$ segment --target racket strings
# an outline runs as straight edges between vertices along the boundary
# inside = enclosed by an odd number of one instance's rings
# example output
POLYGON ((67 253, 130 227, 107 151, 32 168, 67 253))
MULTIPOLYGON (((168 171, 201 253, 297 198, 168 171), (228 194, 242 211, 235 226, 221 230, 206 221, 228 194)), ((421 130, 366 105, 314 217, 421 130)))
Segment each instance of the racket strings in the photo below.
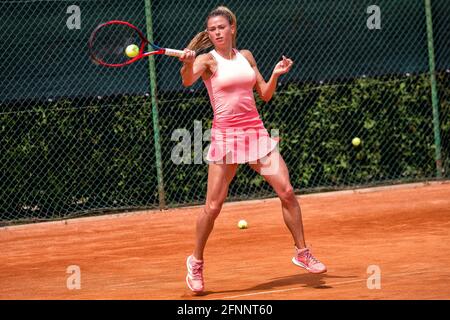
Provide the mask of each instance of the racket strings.
POLYGON ((126 62, 132 58, 126 55, 126 48, 130 45, 136 45, 140 48, 143 41, 136 30, 124 25, 111 24, 99 28, 93 35, 90 42, 90 50, 94 60, 109 64, 121 64, 126 62))

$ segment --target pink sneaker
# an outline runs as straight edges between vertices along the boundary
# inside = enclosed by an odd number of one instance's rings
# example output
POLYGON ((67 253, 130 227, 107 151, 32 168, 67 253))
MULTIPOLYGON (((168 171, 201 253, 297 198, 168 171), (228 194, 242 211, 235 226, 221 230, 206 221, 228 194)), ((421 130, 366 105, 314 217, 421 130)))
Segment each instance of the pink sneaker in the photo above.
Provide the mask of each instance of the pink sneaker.
POLYGON ((292 259, 292 262, 296 265, 306 269, 308 271, 315 274, 323 273, 327 271, 327 270, 326 266, 314 257, 308 248, 299 249, 295 246, 296 254, 292 259))
POLYGON ((200 293, 204 290, 203 269, 204 262, 200 260, 198 260, 192 255, 190 255, 187 259, 187 267, 188 273, 186 277, 186 282, 190 290, 194 292, 195 293, 200 293))

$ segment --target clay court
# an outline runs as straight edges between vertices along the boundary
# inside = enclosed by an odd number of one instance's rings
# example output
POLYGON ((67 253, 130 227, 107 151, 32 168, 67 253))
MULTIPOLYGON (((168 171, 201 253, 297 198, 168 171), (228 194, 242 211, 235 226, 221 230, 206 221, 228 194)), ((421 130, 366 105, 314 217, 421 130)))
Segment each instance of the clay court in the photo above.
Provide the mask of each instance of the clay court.
POLYGON ((0 229, 2 260, 0 267, 0 299, 288 299, 449 299, 450 292, 450 182, 446 181, 316 194, 300 196, 307 242, 316 256, 328 266, 328 273, 320 275, 310 274, 292 264, 293 244, 289 233, 283 221, 278 198, 243 202, 226 203, 217 221, 206 250, 205 267, 206 293, 201 296, 192 296, 185 284, 185 259, 193 248, 196 215, 202 207, 173 209, 164 212, 154 211, 84 218, 46 223, 5 227, 0 229), (81 273, 81 289, 67 289, 67 268, 72 265, 79 266, 81 273), (368 269, 371 265, 379 266, 381 273, 381 289, 367 289, 368 269), (236 225, 239 219, 247 219, 249 229, 239 230, 236 225))

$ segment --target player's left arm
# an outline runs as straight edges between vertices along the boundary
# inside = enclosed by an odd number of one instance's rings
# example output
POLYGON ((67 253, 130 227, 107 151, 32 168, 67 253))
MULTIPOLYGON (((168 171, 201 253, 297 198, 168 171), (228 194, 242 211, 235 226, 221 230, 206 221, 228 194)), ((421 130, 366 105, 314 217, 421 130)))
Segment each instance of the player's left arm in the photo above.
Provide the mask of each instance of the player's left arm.
POLYGON ((272 98, 274 91, 275 93, 277 83, 279 76, 288 72, 291 68, 293 64, 293 61, 283 56, 283 59, 277 63, 268 82, 265 81, 258 68, 255 60, 252 54, 249 50, 241 50, 240 53, 247 59, 251 66, 254 70, 256 75, 256 89, 260 97, 263 101, 268 102, 272 98))

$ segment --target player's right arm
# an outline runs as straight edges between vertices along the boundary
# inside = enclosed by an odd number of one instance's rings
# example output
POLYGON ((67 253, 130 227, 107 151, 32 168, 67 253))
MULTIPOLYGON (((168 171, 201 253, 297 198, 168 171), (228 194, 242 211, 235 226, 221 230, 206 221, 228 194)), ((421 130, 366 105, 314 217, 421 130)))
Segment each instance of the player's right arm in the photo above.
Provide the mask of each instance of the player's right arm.
POLYGON ((196 57, 194 51, 188 49, 184 49, 184 54, 178 59, 184 63, 180 71, 182 79, 183 86, 188 87, 195 83, 203 74, 208 68, 208 58, 206 54, 203 54, 196 57))

